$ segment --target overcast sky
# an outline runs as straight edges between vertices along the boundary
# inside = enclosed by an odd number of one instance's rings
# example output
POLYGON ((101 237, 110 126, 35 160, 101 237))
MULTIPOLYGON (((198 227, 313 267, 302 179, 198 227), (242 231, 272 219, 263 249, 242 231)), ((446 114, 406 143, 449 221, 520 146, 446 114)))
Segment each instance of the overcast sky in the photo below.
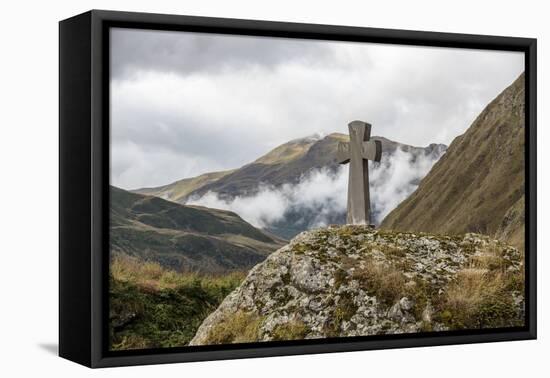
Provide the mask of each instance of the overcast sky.
POLYGON ((250 162, 277 146, 290 140, 318 133, 347 132, 347 123, 356 118, 373 124, 372 133, 403 143, 422 146, 432 143, 449 143, 468 128, 480 111, 524 70, 523 53, 319 41, 124 29, 111 29, 111 183, 126 189, 161 185, 207 172, 235 168, 250 162))

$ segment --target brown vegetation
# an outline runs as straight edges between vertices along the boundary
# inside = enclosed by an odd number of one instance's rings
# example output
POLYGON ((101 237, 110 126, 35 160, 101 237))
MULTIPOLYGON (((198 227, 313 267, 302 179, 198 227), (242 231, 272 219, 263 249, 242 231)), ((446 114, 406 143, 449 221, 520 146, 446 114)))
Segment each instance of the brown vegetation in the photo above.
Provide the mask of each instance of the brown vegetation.
POLYGON ((524 235, 525 151, 525 130, 524 107, 525 103, 524 74, 487 106, 463 135, 455 138, 445 153, 421 182, 417 190, 388 215, 381 224, 382 228, 403 231, 436 233, 441 234, 459 234, 471 232, 494 236, 513 245, 520 250, 524 250, 524 235))
POLYGON ((149 262, 126 256, 116 256, 111 262, 109 289, 109 314, 110 346, 111 350, 121 350, 183 346, 188 344, 201 323, 244 278, 245 273, 235 272, 224 275, 208 275, 193 273, 182 273, 166 269, 155 262, 149 262))
POLYGON ((206 344, 219 344, 242 343, 258 341, 258 331, 262 321, 262 318, 252 313, 242 311, 238 311, 223 319, 225 320, 218 324, 211 329, 207 338, 206 344))

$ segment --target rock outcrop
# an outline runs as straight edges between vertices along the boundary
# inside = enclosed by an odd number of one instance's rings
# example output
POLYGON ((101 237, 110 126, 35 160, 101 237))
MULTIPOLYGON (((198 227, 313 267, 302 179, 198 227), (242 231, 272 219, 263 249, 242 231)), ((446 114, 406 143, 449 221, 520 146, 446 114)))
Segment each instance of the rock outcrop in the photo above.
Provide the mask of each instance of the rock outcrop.
POLYGON ((517 326, 523 324, 523 257, 516 248, 482 235, 443 236, 382 231, 363 226, 334 226, 327 228, 303 232, 250 271, 247 277, 200 326, 190 345, 355 336, 480 328, 517 326))

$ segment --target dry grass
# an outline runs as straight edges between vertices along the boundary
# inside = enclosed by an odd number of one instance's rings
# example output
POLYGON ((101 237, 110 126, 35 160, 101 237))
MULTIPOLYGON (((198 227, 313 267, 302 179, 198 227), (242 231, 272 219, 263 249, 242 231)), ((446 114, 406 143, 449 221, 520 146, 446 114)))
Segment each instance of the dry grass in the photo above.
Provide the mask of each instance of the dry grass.
MULTIPOLYGON (((382 221, 380 228, 414 232, 425 231, 440 234, 460 234, 471 232, 493 235, 499 230, 506 215, 525 194, 525 118, 520 110, 525 104, 525 82, 523 73, 517 80, 485 108, 465 133, 453 140, 446 152, 423 179, 415 192, 402 202, 382 221)), ((519 216, 507 228, 506 233, 514 239, 507 237, 503 239, 519 247, 523 245, 525 223, 523 217, 519 216)), ((519 203, 519 211, 523 213, 523 203, 519 203)))
POLYGON ((456 313, 461 313, 466 316, 470 314, 473 314, 486 297, 492 296, 499 291, 503 289, 503 282, 502 275, 492 275, 486 269, 468 268, 460 271, 457 275, 456 281, 449 287, 446 293, 446 309, 456 313))
POLYGON ((446 293, 442 315, 444 321, 453 328, 476 328, 503 327, 516 325, 513 319, 517 317, 515 308, 511 294, 507 289, 509 277, 501 273, 495 273, 480 269, 473 269, 469 268, 459 272, 456 280, 449 288, 446 293))
POLYGON ((523 262, 518 269, 510 269, 513 263, 506 254, 506 249, 496 244, 490 244, 479 254, 474 255, 470 260, 468 267, 459 271, 456 278, 449 286, 445 293, 439 306, 441 320, 452 329, 467 328, 485 328, 504 327, 522 325, 523 320, 517 311, 517 307, 514 302, 513 293, 522 294, 524 285, 523 262))
POLYGON ((222 275, 208 275, 190 272, 178 272, 164 268, 159 264, 155 262, 148 262, 135 258, 127 256, 116 256, 111 261, 110 268, 110 272, 114 279, 123 282, 129 282, 142 288, 149 291, 157 291, 165 289, 172 289, 183 286, 189 286, 200 282, 212 286, 227 286, 228 283, 240 283, 247 273, 243 272, 233 272, 222 275))
POLYGON ((187 345, 203 321, 221 302, 226 296, 238 286, 244 277, 244 273, 231 273, 226 276, 201 275, 194 273, 181 273, 165 269, 153 262, 146 262, 130 257, 119 256, 111 260, 111 275, 109 283, 110 349, 118 350, 170 347, 177 347, 187 345))
MULTIPOLYGON (((523 294, 524 284, 523 256, 501 243, 490 242, 474 255, 470 259, 466 265, 446 287, 442 294, 428 283, 421 279, 408 279, 403 273, 400 255, 396 254, 398 258, 390 264, 378 262, 372 260, 362 269, 357 269, 353 274, 353 278, 358 280, 368 293, 376 297, 378 301, 388 307, 394 305, 401 297, 407 297, 414 302, 413 314, 417 320, 422 319, 422 314, 429 302, 435 306, 434 320, 442 323, 450 329, 468 329, 518 326, 523 324, 523 317, 516 301, 523 294)), ((428 326, 422 329, 430 330, 428 326)))
POLYGON ((485 246, 480 253, 475 255, 470 258, 470 267, 482 269, 486 269, 490 271, 499 271, 503 272, 513 265, 519 263, 523 264, 523 255, 514 258, 510 255, 509 250, 499 243, 492 243, 485 246))
POLYGON ((224 321, 217 324, 210 330, 204 344, 221 344, 242 343, 258 341, 259 337, 258 332, 263 319, 257 315, 249 312, 237 311, 224 319, 224 321))
POLYGON ((383 303, 389 306, 393 305, 398 300, 406 294, 406 285, 407 280, 403 273, 392 266, 372 261, 362 269, 356 269, 353 274, 353 278, 359 280, 369 293, 374 296, 383 303))

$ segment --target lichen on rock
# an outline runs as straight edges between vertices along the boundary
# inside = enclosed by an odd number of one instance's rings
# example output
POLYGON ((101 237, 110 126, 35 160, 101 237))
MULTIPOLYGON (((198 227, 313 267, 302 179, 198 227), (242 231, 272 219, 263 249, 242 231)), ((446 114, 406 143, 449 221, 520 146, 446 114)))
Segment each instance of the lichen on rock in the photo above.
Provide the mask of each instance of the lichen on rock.
POLYGON ((518 250, 499 241, 477 234, 448 236, 375 230, 366 226, 347 226, 336 226, 303 232, 251 270, 246 278, 201 325, 190 345, 376 335, 463 329, 517 326, 523 324, 523 257, 518 250))

